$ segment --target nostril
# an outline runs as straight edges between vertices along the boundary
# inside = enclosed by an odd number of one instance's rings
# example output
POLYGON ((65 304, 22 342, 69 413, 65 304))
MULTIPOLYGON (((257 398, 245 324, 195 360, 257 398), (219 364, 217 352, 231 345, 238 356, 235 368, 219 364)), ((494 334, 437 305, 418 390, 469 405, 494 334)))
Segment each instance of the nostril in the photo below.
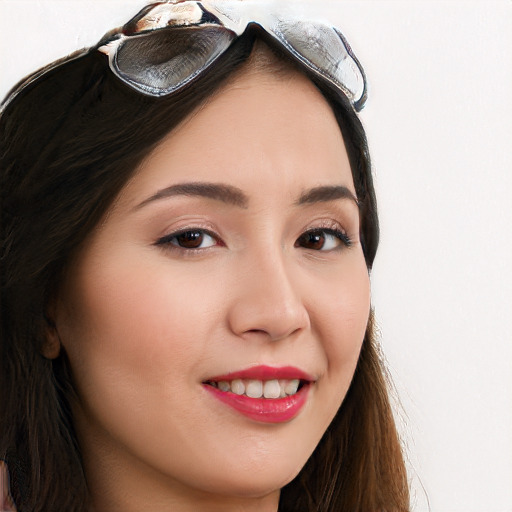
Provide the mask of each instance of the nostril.
POLYGON ((287 329, 286 328, 282 329, 281 326, 273 327, 269 326, 269 329, 249 329, 242 333, 242 337, 246 336, 249 338, 255 338, 267 339, 271 341, 278 341, 286 338, 290 338, 301 331, 301 328, 287 329))

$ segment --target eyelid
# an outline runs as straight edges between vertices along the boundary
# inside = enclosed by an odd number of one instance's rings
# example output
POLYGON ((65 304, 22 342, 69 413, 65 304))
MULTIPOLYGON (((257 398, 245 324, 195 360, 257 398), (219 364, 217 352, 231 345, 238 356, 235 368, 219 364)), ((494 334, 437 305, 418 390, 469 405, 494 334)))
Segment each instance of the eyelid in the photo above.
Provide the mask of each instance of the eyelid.
MULTIPOLYGON (((329 252, 349 248, 359 241, 359 226, 355 229, 348 229, 339 221, 333 218, 322 218, 310 222, 308 226, 303 228, 297 240, 297 241, 306 234, 322 231, 333 236, 337 237, 342 245, 339 247, 332 249, 324 250, 318 249, 314 252, 329 252)), ((352 228, 351 223, 349 223, 351 228, 352 228)))
POLYGON ((300 236, 295 243, 295 247, 302 247, 299 243, 302 237, 309 234, 316 233, 322 233, 326 235, 337 239, 338 243, 337 247, 325 248, 324 247, 317 249, 305 247, 303 249, 310 250, 316 252, 332 252, 339 251, 343 249, 350 248, 353 244, 352 239, 343 231, 338 229, 322 228, 314 228, 306 231, 302 234, 300 236))
POLYGON ((201 226, 196 225, 192 226, 181 227, 157 239, 154 243, 155 246, 161 246, 169 250, 175 250, 190 253, 197 251, 204 251, 216 246, 224 246, 224 243, 219 235, 212 230, 201 226), (171 243, 171 240, 181 235, 191 231, 200 232, 206 234, 217 242, 214 246, 203 248, 185 248, 171 243))
POLYGON ((323 230, 334 232, 340 232, 348 236, 349 229, 348 231, 339 221, 332 219, 320 219, 307 224, 309 225, 301 230, 301 234, 307 233, 307 232, 323 230))

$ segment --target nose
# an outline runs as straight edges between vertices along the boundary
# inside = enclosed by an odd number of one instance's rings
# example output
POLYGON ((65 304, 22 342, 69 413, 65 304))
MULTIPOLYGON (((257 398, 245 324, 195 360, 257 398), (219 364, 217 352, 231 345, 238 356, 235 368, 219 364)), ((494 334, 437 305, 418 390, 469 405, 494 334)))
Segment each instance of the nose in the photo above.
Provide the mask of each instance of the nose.
POLYGON ((310 324, 310 318, 307 308, 302 299, 297 276, 291 268, 286 269, 283 259, 266 257, 252 260, 246 264, 236 279, 236 286, 237 292, 230 308, 228 320, 231 330, 238 336, 246 339, 258 337, 273 341, 277 341, 299 333, 309 328, 310 324))

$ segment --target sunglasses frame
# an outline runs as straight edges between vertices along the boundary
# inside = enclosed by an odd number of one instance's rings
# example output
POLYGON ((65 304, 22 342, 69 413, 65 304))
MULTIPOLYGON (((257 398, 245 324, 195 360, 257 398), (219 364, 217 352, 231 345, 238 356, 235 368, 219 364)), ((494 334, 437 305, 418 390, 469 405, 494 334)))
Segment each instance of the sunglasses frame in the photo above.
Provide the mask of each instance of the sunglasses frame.
POLYGON ((0 117, 6 108, 23 90, 41 80, 45 75, 69 62, 76 60, 94 51, 100 51, 108 56, 110 69, 124 83, 143 94, 156 97, 165 96, 181 89, 205 72, 229 47, 232 42, 246 32, 248 28, 254 25, 261 29, 281 48, 297 62, 321 80, 345 95, 356 112, 363 108, 367 97, 367 83, 364 71, 345 38, 337 28, 318 21, 304 20, 282 8, 285 3, 271 0, 168 0, 147 5, 123 26, 110 31, 93 47, 80 50, 37 71, 13 88, 0 107, 0 117), (152 87, 142 82, 128 78, 119 65, 119 52, 135 38, 147 39, 161 31, 185 29, 199 31, 206 28, 218 30, 228 37, 229 42, 211 52, 204 65, 183 79, 165 88, 152 87), (281 29, 295 26, 302 30, 296 30, 299 41, 305 44, 302 52, 296 48, 281 29), (329 62, 314 61, 304 54, 313 48, 317 48, 319 53, 331 58, 329 62), (337 56, 329 55, 327 42, 336 47, 337 56), (306 35, 305 41, 300 40, 306 35))

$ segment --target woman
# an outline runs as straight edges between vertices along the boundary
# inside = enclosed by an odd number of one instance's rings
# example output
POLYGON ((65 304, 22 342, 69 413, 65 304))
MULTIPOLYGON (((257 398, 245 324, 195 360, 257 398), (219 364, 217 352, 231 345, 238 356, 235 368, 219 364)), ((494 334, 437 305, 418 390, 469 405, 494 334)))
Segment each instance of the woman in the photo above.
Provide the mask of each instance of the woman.
POLYGON ((399 511, 408 509, 406 474, 373 336, 368 277, 378 244, 378 224, 365 135, 355 112, 364 104, 366 89, 363 71, 339 32, 325 25, 275 15, 270 5, 253 13, 248 2, 176 2, 148 5, 119 32, 109 33, 97 46, 55 64, 21 84, 4 101, 2 113, 2 415, 0 455, 9 468, 13 498, 18 510, 118 510, 399 511))

